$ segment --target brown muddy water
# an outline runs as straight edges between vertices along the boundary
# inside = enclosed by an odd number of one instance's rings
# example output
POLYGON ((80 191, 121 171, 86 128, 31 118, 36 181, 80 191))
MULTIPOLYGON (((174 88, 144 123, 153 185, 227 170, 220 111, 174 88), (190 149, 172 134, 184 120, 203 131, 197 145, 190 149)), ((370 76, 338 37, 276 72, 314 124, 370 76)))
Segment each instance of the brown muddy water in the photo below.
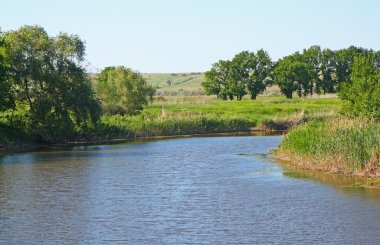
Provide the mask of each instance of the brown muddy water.
POLYGON ((73 147, 67 150, 27 153, 4 156, 0 158, 0 244, 40 243, 59 244, 233 244, 273 243, 278 244, 380 244, 380 192, 376 182, 310 172, 281 166, 268 155, 269 150, 278 146, 282 136, 240 136, 236 137, 207 137, 174 139, 107 145, 73 147))

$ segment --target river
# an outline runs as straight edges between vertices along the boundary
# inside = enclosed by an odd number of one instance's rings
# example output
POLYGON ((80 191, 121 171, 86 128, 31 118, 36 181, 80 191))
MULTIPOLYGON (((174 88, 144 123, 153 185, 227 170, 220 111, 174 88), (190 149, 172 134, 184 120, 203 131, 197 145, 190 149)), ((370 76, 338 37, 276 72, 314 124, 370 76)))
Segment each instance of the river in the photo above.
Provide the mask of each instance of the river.
POLYGON ((113 145, 81 146, 64 150, 16 154, 0 157, 0 243, 15 244, 23 243, 90 244, 242 244, 264 243, 307 244, 380 244, 380 203, 378 188, 367 188, 357 184, 356 180, 337 176, 330 178, 289 169, 273 161, 268 152, 279 145, 282 136, 237 136, 233 137, 203 137, 134 142, 113 145))

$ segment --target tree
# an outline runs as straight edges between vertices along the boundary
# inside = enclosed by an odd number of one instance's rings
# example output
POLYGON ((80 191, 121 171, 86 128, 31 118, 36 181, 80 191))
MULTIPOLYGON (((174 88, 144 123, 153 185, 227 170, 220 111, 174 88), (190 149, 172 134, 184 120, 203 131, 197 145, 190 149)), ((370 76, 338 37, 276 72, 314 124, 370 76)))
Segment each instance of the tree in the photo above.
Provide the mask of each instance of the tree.
POLYGON ((334 63, 336 79, 336 90, 339 91, 342 87, 344 83, 350 83, 352 82, 351 77, 352 66, 354 62, 355 57, 361 54, 367 54, 372 51, 363 48, 359 48, 354 46, 350 46, 349 48, 336 51, 334 57, 334 63))
POLYGON ((249 78, 246 83, 247 89, 251 95, 251 99, 255 100, 259 94, 263 93, 268 85, 270 85, 272 81, 270 77, 270 72, 271 74, 273 64, 270 57, 268 53, 262 49, 261 49, 256 52, 256 54, 252 53, 249 60, 249 78))
POLYGON ((321 53, 321 63, 320 72, 322 77, 321 84, 316 86, 317 92, 318 94, 322 89, 323 93, 334 93, 336 90, 336 86, 337 82, 335 73, 334 60, 335 56, 335 52, 329 49, 323 49, 321 53))
POLYGON ((31 120, 31 127, 42 140, 47 141, 59 140, 72 136, 76 129, 93 125, 100 116, 100 106, 94 95, 92 88, 82 65, 85 53, 85 46, 83 42, 78 36, 61 33, 55 37, 49 37, 43 28, 38 26, 23 26, 19 30, 6 32, 4 36, 7 60, 10 65, 9 78, 14 89, 15 97, 20 103, 26 103, 29 108, 29 116, 31 120))
POLYGON ((237 100, 241 100, 246 93, 246 86, 247 82, 249 79, 249 75, 250 65, 252 58, 252 53, 251 53, 247 51, 244 51, 240 53, 234 56, 234 57, 230 63, 230 72, 229 76, 227 80, 229 89, 232 95, 236 96, 237 100))
POLYGON ((228 98, 233 99, 233 95, 230 86, 231 82, 230 81, 232 76, 231 67, 231 61, 218 60, 218 62, 213 64, 211 69, 205 73, 205 77, 206 81, 201 84, 204 88, 207 95, 215 95, 219 98, 225 100, 228 98))
POLYGON ((303 61, 307 66, 309 71, 310 79, 308 86, 309 92, 308 90, 308 94, 313 95, 314 92, 321 93, 322 81, 320 78, 321 64, 322 63, 321 59, 322 54, 321 49, 319 46, 316 45, 304 50, 301 56, 302 63, 303 61))
POLYGON ((147 83, 140 73, 132 71, 131 69, 122 66, 118 67, 107 67, 101 71, 101 72, 98 76, 95 88, 100 99, 101 100, 104 112, 108 114, 134 115, 138 113, 143 109, 143 105, 146 105, 152 98, 155 92, 155 89, 147 83))
POLYGON ((208 95, 215 94, 219 98, 224 100, 237 98, 237 100, 241 100, 248 92, 251 94, 251 98, 254 99, 265 90, 270 81, 269 76, 272 66, 271 60, 268 54, 263 50, 259 50, 256 54, 252 52, 246 51, 241 52, 235 55, 231 61, 227 60, 228 61, 221 60, 213 65, 210 71, 206 72, 205 75, 206 81, 202 83, 202 85, 208 95))
POLYGON ((372 119, 380 120, 380 72, 379 68, 380 60, 380 52, 372 52, 360 55, 355 58, 352 67, 352 83, 345 83, 339 93, 339 97, 345 102, 343 108, 346 113, 356 116, 363 116, 372 119))
POLYGON ((310 82, 311 78, 308 67, 305 63, 299 61, 293 56, 287 56, 279 60, 276 64, 273 72, 274 76, 275 83, 280 87, 282 93, 288 98, 292 98, 293 92, 297 92, 299 97, 303 96, 305 97, 309 94, 310 90, 310 82))
POLYGON ((7 78, 7 66, 5 62, 5 51, 3 38, 0 29, 0 111, 3 111, 14 107, 14 101, 11 92, 11 85, 8 79, 7 78))

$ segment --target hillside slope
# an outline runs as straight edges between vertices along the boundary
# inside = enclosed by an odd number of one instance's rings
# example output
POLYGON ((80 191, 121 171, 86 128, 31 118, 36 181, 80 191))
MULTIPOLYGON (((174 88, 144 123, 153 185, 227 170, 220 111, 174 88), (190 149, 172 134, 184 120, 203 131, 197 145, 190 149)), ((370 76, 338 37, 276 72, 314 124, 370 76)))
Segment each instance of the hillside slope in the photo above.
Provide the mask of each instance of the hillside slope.
POLYGON ((204 80, 204 74, 197 72, 193 72, 191 73, 146 73, 142 74, 145 79, 151 84, 157 88, 157 92, 162 95, 166 94, 181 93, 195 94, 204 93, 200 83, 204 80))

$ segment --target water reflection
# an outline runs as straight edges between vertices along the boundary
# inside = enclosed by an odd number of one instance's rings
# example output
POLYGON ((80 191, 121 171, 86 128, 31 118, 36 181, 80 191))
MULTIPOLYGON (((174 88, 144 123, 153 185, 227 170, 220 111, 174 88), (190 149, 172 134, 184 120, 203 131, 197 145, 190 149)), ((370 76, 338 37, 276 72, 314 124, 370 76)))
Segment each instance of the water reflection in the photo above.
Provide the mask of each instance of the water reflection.
POLYGON ((328 173, 320 171, 313 171, 283 164, 281 165, 284 169, 284 175, 291 178, 311 180, 316 181, 333 186, 335 188, 339 191, 346 194, 353 195, 359 195, 375 200, 380 203, 380 179, 372 178, 368 178, 357 176, 347 176, 340 174, 328 173))

